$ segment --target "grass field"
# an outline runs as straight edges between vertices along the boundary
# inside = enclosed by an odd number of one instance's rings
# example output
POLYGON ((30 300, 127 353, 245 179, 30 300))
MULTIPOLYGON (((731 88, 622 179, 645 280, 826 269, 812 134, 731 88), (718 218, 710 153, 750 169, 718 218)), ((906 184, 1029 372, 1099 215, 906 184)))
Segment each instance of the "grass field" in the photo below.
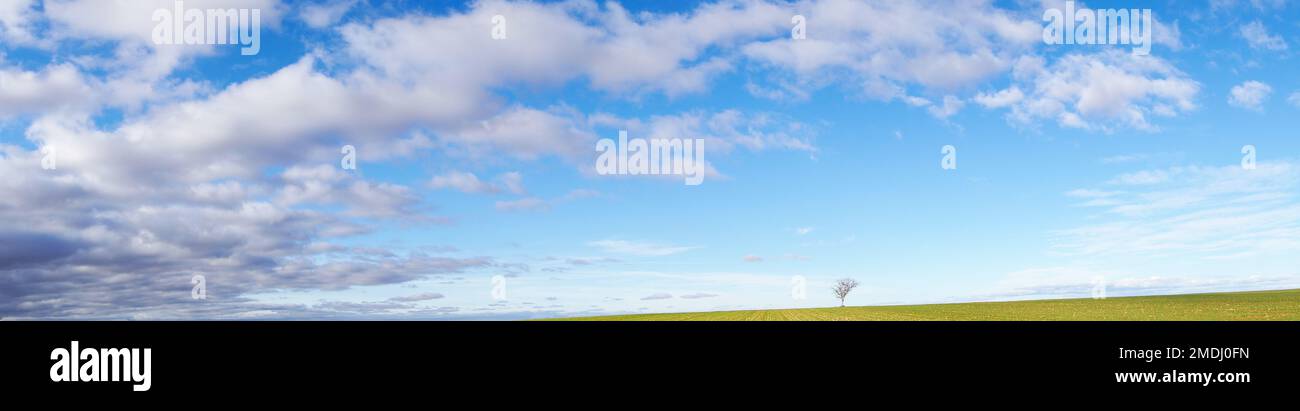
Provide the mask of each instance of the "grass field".
POLYGON ((647 314, 570 318, 557 320, 621 321, 949 321, 1054 321, 1065 320, 1088 321, 1114 320, 1123 321, 1179 321, 1198 320, 1215 321, 1300 320, 1300 290, 1289 290, 1111 298, 1098 300, 1090 299, 1076 299, 891 306, 871 306, 851 307, 647 314))

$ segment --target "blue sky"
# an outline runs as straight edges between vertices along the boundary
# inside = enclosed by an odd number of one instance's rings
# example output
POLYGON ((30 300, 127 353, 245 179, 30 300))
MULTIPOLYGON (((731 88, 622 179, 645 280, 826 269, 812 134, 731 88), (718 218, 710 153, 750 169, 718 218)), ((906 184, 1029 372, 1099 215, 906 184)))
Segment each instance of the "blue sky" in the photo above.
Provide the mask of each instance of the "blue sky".
POLYGON ((1134 55, 1128 45, 1048 45, 1042 39, 1044 10, 1065 8, 1059 1, 959 1, 485 2, 190 0, 185 8, 259 9, 261 51, 248 57, 232 45, 160 45, 152 41, 154 11, 173 8, 173 1, 0 0, 0 216, 0 318, 185 319, 253 318, 502 319, 621 313, 831 306, 831 282, 847 276, 862 282, 848 303, 860 305, 1089 296, 1099 282, 1111 296, 1300 287, 1300 190, 1300 78, 1293 67, 1300 42, 1300 6, 1284 0, 1085 2, 1079 8, 1151 8, 1155 17, 1151 55, 1134 55), (600 175, 594 171, 597 139, 616 139, 621 129, 634 138, 704 139, 709 172, 701 186, 684 185, 680 177, 600 175), (356 170, 342 167, 342 146, 356 148, 356 170), (956 147, 956 169, 940 167, 946 145, 956 147), (796 14, 805 18, 806 38, 791 38, 796 14), (195 275, 205 278, 205 299, 193 299, 195 275), (792 296, 794 277, 806 281, 806 299, 792 296), (1243 166, 1243 146, 1254 146, 1254 167, 1243 166), (50 147, 56 148, 57 168, 41 167, 50 147), (504 17, 505 38, 492 38, 497 15, 504 17))

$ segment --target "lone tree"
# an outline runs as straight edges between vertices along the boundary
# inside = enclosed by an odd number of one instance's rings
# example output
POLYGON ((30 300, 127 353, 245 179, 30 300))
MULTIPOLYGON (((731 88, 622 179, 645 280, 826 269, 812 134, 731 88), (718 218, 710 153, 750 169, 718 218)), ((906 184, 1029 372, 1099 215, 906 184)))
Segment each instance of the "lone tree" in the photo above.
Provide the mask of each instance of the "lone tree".
POLYGON ((851 291, 859 285, 859 282, 850 278, 845 278, 837 281, 833 289, 834 294, 841 302, 841 307, 844 307, 844 300, 851 291))

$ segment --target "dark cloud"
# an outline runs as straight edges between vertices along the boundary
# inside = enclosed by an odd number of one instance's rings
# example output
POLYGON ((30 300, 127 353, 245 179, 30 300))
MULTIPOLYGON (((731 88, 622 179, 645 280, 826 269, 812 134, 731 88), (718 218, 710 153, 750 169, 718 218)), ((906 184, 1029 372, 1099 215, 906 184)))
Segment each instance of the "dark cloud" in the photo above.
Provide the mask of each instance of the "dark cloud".
POLYGON ((390 298, 390 301, 401 302, 411 302, 424 301, 444 298, 444 295, 437 293, 424 293, 420 294, 406 296, 402 296, 390 298))
POLYGON ((20 231, 10 232, 0 231, 0 272, 23 267, 50 263, 74 254, 80 247, 79 243, 55 236, 41 233, 19 232, 20 231))
POLYGON ((641 300, 658 300, 671 299, 673 296, 667 293, 655 293, 641 298, 641 300))

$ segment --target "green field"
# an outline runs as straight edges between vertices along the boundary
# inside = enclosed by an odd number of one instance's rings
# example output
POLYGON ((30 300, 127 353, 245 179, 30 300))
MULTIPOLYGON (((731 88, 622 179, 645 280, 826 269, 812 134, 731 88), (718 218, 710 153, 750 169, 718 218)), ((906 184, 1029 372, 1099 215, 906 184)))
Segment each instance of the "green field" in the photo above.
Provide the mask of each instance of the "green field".
POLYGON ((560 320, 617 321, 1062 321, 1181 321, 1196 320, 1213 321, 1300 320, 1300 290, 1266 291, 1113 298, 1103 299, 1074 299, 889 306, 702 312, 628 315, 570 318, 560 320))

